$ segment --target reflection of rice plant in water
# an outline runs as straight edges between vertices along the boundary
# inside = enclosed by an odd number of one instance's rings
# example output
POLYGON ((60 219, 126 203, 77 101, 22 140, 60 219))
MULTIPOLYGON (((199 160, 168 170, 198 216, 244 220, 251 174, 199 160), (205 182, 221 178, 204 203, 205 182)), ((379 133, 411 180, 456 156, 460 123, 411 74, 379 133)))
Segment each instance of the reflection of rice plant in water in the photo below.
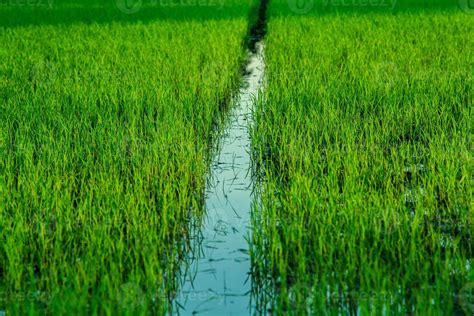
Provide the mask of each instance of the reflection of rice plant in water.
POLYGON ((206 192, 206 213, 203 220, 203 227, 195 238, 196 250, 191 254, 190 265, 184 274, 185 279, 180 294, 177 298, 178 309, 187 314, 204 312, 215 315, 246 314, 252 311, 250 296, 251 285, 250 274, 250 261, 248 249, 248 240, 250 233, 250 212, 253 196, 253 185, 251 176, 250 141, 248 130, 252 121, 252 105, 263 82, 263 44, 257 43, 256 52, 250 54, 243 85, 236 100, 235 108, 231 111, 229 120, 225 125, 221 136, 218 140, 217 153, 211 164, 211 174, 206 192))
POLYGON ((228 119, 224 119, 222 131, 217 135, 215 156, 211 162, 211 171, 205 196, 205 213, 202 225, 193 241, 194 246, 189 259, 189 265, 185 266, 184 278, 180 293, 176 299, 177 311, 187 314, 238 315, 253 314, 255 307, 250 298, 251 292, 251 271, 248 241, 251 235, 250 211, 254 194, 254 186, 251 169, 251 145, 249 131, 253 123, 252 113, 253 105, 262 89, 264 77, 264 50, 263 41, 266 31, 266 2, 261 2, 258 11, 258 19, 250 29, 248 43, 248 58, 241 86, 228 119))

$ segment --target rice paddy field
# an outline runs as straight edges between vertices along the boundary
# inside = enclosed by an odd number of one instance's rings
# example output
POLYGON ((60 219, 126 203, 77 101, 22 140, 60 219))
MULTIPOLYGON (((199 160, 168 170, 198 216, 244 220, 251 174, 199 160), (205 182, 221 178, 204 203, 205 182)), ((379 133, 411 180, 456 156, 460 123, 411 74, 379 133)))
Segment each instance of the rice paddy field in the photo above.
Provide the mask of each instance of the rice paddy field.
POLYGON ((148 312, 160 314, 169 309, 169 298, 173 295, 175 275, 187 246, 190 216, 197 216, 201 208, 210 139, 220 113, 226 108, 232 91, 239 83, 250 4, 230 6, 219 11, 195 8, 193 19, 180 20, 180 11, 170 9, 166 20, 156 16, 156 21, 134 21, 114 6, 103 8, 103 15, 92 16, 87 4, 64 3, 58 10, 46 11, 44 19, 20 26, 10 15, 0 29, 0 151, 0 308, 9 315, 32 314, 138 314, 148 312), (73 23, 65 23, 61 16, 64 10, 72 17, 81 13, 73 23), (107 15, 116 12, 117 20, 107 15))
POLYGON ((252 253, 257 296, 261 308, 277 312, 301 314, 441 315, 464 314, 457 304, 461 303, 466 313, 474 312, 466 302, 467 292, 472 290, 474 276, 472 268, 474 247, 472 218, 474 121, 472 103, 473 81, 473 20, 458 9, 412 10, 408 7, 398 11, 374 10, 363 12, 328 10, 302 16, 293 14, 276 0, 270 3, 266 50, 267 84, 264 97, 256 108, 256 125, 252 132, 257 167, 262 177, 261 198, 255 205, 252 253))
MULTIPOLYGON (((474 315, 474 225, 472 221, 474 177, 473 49, 474 11, 468 0, 398 1, 275 0, 141 1, 42 0, 25 2, 9 0, 0 3, 0 315, 221 315, 212 309, 190 310, 182 300, 183 276, 197 258, 196 242, 204 229, 210 176, 216 178, 212 164, 220 143, 226 143, 226 129, 245 75, 253 74, 246 66, 258 43, 264 55, 263 85, 254 102, 248 125, 250 163, 232 170, 251 174, 251 224, 245 229, 228 228, 248 239, 248 248, 238 249, 251 268, 241 275, 242 283, 250 282, 250 292, 238 294, 250 303, 233 315, 474 315)), ((219 298, 214 302, 207 292, 195 299, 221 306, 234 296, 208 289, 219 298)), ((206 288, 206 279, 220 276, 200 274, 198 287, 206 288)), ((226 258, 211 258, 215 264, 225 271, 226 258)), ((239 209, 229 206, 240 220, 239 209)), ((228 196, 223 183, 221 196, 228 196)), ((216 229, 216 235, 229 233, 216 229)))

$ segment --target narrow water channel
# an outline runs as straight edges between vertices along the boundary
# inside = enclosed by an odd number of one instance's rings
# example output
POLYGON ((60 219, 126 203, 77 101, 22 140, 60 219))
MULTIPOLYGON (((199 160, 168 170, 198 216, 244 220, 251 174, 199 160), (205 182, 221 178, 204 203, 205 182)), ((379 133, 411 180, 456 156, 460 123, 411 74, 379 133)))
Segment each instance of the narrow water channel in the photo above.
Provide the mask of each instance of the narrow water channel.
POLYGON ((252 122, 252 106, 262 86, 264 73, 263 42, 257 42, 254 49, 249 52, 248 64, 241 88, 218 144, 218 152, 212 160, 211 174, 208 180, 205 200, 206 212, 199 240, 194 241, 199 252, 194 254, 183 285, 177 297, 179 315, 243 315, 251 313, 250 292, 251 288, 249 246, 247 241, 251 233, 250 213, 253 198, 252 190, 249 124, 252 122))

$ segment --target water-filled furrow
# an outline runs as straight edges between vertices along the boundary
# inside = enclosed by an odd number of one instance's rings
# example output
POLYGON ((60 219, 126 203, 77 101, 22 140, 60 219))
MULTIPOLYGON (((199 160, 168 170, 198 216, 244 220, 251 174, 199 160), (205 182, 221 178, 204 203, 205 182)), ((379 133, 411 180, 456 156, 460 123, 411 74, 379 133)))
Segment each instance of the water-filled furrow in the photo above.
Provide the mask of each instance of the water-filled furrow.
POLYGON ((252 121, 252 106, 262 86, 264 73, 263 42, 255 42, 255 49, 249 51, 249 56, 243 83, 221 137, 218 141, 218 152, 212 160, 211 174, 208 180, 205 201, 205 213, 199 237, 193 240, 195 249, 199 249, 190 260, 191 264, 185 274, 185 280, 176 299, 181 315, 195 314, 234 315, 249 314, 252 309, 250 298, 251 283, 250 276, 250 261, 248 239, 251 233, 250 222, 251 208, 253 197, 250 150, 251 142, 248 128, 252 121))

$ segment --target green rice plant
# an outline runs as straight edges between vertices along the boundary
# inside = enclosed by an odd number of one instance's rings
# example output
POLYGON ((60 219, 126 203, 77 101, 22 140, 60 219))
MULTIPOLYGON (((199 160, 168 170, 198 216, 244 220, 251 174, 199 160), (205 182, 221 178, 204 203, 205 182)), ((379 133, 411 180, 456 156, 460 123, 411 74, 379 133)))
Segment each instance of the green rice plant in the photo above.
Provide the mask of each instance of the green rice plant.
MULTIPOLYGON (((188 245, 190 218, 200 215, 211 138, 218 118, 225 111, 232 92, 239 84, 240 69, 244 56, 244 41, 247 33, 250 2, 236 5, 226 1, 227 8, 219 14, 208 8, 175 8, 164 10, 171 15, 161 19, 145 9, 135 17, 118 12, 116 7, 98 10, 83 3, 58 4, 36 19, 17 23, 12 16, 0 24, 0 236, 0 310, 9 315, 30 314, 160 314, 171 309, 169 304, 176 292, 175 276, 188 245), (178 19, 189 10, 197 14, 192 19, 178 19), (63 12, 72 19, 60 19, 63 12), (117 18, 108 18, 113 11, 117 18)), ((34 8, 2 8, 2 16, 17 12, 19 18, 35 15, 34 8)))
POLYGON ((287 6, 285 15, 282 0, 271 3, 266 44, 266 89, 255 111, 255 126, 252 131, 256 168, 261 178, 261 195, 254 207, 252 257, 255 296, 261 312, 301 314, 388 314, 446 315, 458 312, 472 313, 472 302, 462 295, 474 283, 474 248, 472 215, 473 205, 473 188, 474 120, 472 102, 473 88, 472 17, 458 9, 434 10, 405 10, 397 12, 348 12, 295 15, 287 6))
MULTIPOLYGON (((1 0, 0 5, 0 27, 10 27, 40 25, 67 25, 80 23, 91 24, 109 24, 113 22, 134 22, 179 21, 187 22, 191 21, 222 20, 240 19, 249 16, 249 12, 256 7, 256 1, 252 0, 125 0, 108 0, 104 1, 84 0, 1 0)), ((250 16, 254 16, 253 12, 250 16)))

